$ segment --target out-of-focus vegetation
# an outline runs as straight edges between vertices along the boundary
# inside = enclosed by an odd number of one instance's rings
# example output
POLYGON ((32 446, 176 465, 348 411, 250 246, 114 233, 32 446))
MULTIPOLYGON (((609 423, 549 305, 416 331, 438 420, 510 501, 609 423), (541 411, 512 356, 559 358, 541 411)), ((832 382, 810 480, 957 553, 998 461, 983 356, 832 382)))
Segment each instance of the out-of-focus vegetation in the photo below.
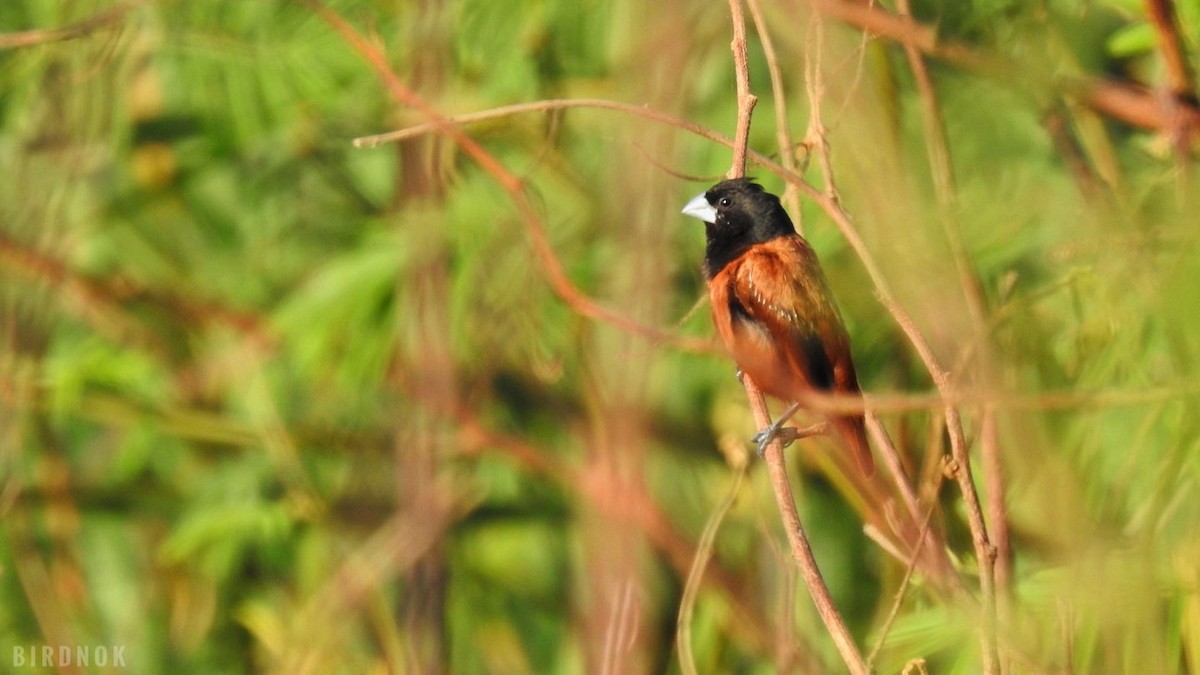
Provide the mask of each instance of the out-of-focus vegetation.
MULTIPOLYGON (((677 210, 728 169, 729 149, 669 124, 610 109, 578 108, 497 117, 462 129, 520 183, 506 186, 450 137, 436 132, 360 150, 351 139, 428 121, 424 112, 396 101, 381 75, 313 3, 266 0, 219 2, 3 0, 0 14, 0 663, 10 672, 240 673, 679 673, 676 618, 703 527, 735 484, 688 627, 700 673, 840 672, 842 666, 793 567, 760 461, 736 482, 754 428, 730 363, 713 347, 700 271, 703 230, 677 210), (125 667, 17 665, 14 649, 38 645, 125 645, 125 667)), ((750 146, 777 160, 791 151, 823 190, 809 124, 813 94, 821 101, 838 195, 898 298, 953 375, 985 500, 1003 484, 1012 565, 1001 564, 1000 656, 1008 673, 1200 671, 1200 465, 1197 454, 1200 244, 1193 140, 1200 13, 1184 2, 1168 28, 1152 21, 1161 1, 915 2, 909 22, 893 2, 761 0, 761 11, 778 57, 794 149, 781 148, 762 42, 750 28, 752 89, 760 96, 750 146), (936 98, 921 93, 901 41, 924 48, 936 98), (926 148, 944 131, 953 180, 942 182, 926 148), (990 443, 1002 471, 978 463, 990 443)), ((385 53, 393 74, 444 116, 556 97, 618 100, 732 136, 736 104, 726 3, 544 0, 336 0, 324 5, 385 53)), ((811 439, 788 450, 803 515, 831 590, 864 653, 884 638, 878 671, 979 672, 978 613, 918 572, 887 625, 906 564, 863 534, 862 497, 829 458, 836 445, 811 439)), ((858 370, 924 499, 931 497, 946 446, 932 381, 828 214, 805 201, 796 216, 821 255, 852 334, 858 370)), ((963 585, 974 595, 976 563, 959 493, 949 480, 938 490, 933 529, 945 542, 963 585)), ((753 165, 749 171, 777 193, 785 182, 753 165)))

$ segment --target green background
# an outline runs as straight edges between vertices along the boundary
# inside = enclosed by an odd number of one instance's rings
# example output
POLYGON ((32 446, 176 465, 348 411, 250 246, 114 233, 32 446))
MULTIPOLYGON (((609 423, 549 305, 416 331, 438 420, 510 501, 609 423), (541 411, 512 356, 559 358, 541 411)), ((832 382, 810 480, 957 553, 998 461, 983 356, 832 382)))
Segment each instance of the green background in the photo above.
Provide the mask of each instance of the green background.
MULTIPOLYGON (((842 667, 790 559, 763 463, 746 457, 754 427, 731 363, 714 346, 700 267, 704 230, 678 209, 728 170, 730 149, 670 124, 614 109, 583 107, 500 116, 462 127, 513 178, 532 211, 456 142, 437 132, 361 149, 351 139, 426 122, 423 111, 395 99, 360 47, 376 46, 399 81, 444 116, 563 97, 616 100, 732 136, 737 112, 727 3, 692 0, 335 0, 325 6, 367 39, 357 47, 310 3, 267 0, 3 1, 0 12, 0 664, 16 672, 242 673, 678 673, 678 608, 704 525, 734 489, 690 622, 691 650, 700 673, 842 672, 842 667), (15 667, 14 647, 124 644, 126 669, 15 667)), ((761 12, 778 59, 784 95, 773 95, 761 38, 749 28, 751 88, 759 96, 750 147, 779 161, 790 152, 812 184, 825 188, 810 128, 813 94, 820 98, 838 196, 893 291, 953 377, 975 458, 985 437, 999 448, 1014 562, 1000 652, 1009 672, 1168 673, 1200 670, 1200 465, 1196 459, 1200 315, 1197 180, 1189 129, 1140 126, 1087 98, 1099 83, 1135 84, 1152 111, 1172 110, 1160 38, 1139 1, 920 1, 915 6, 937 99, 923 98, 896 35, 867 34, 851 8, 897 18, 892 2, 762 0, 761 12), (930 157, 929 101, 941 117, 953 181, 939 184, 930 157), (778 102, 795 147, 780 148, 778 102), (984 404, 995 411, 996 429, 980 430, 984 404)), ((851 333, 862 386, 875 400, 913 403, 881 415, 925 498, 946 448, 933 383, 846 240, 823 211, 806 199, 794 214, 821 257, 851 333)), ((866 537, 855 494, 828 456, 837 446, 814 439, 787 451, 801 511, 832 592, 864 653, 879 641, 906 566, 866 537)), ((880 672, 979 673, 977 619, 966 604, 943 597, 916 575, 876 662, 880 672)), ((948 481, 937 493, 936 519, 966 585, 976 587, 974 555, 958 490, 948 481)), ((1195 3, 1182 3, 1175 33, 1192 68, 1200 25, 1195 3)), ((777 193, 785 182, 753 163, 748 171, 777 193)))

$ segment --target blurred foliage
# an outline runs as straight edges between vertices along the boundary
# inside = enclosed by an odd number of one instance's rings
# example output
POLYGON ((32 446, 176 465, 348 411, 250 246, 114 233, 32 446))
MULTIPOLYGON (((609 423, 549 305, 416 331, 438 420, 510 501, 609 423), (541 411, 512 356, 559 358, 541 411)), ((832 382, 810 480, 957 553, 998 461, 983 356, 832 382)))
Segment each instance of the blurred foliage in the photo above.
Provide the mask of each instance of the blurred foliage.
MULTIPOLYGON (((19 672, 69 672, 45 664, 17 667, 14 650, 39 645, 125 645, 126 668, 82 667, 80 673, 504 673, 681 672, 674 642, 685 580, 704 524, 732 486, 752 424, 730 364, 716 351, 700 353, 586 316, 558 293, 509 192, 449 139, 432 134, 367 150, 351 139, 425 121, 420 112, 397 105, 361 54, 307 3, 5 0, 0 9, 0 663, 19 672)), ((1165 82, 1158 38, 1141 2, 914 1, 913 14, 945 40, 1010 60, 1010 71, 976 72, 930 60, 956 183, 947 226, 960 237, 986 314, 974 325, 931 180, 920 94, 900 46, 827 18, 817 38, 807 2, 770 0, 762 5, 782 68, 789 125, 799 141, 811 114, 804 79, 818 56, 838 193, 898 295, 965 391, 969 438, 978 442, 980 401, 994 402, 1015 561, 1001 653, 1012 672, 1186 672, 1200 670, 1200 527, 1196 279, 1200 277, 1196 168, 1190 150, 1176 154, 1169 132, 1140 130, 1086 108, 1060 78, 1082 75, 1159 86, 1165 82)), ((445 115, 563 96, 628 101, 732 135, 735 101, 725 3, 537 0, 331 0, 325 4, 385 50, 399 78, 445 115)), ((704 236, 677 208, 726 170, 726 147, 616 110, 574 109, 504 116, 465 129, 521 182, 570 281, 606 308, 677 337, 711 338, 699 266, 704 236)), ((837 657, 792 566, 761 463, 756 462, 721 528, 690 627, 697 666, 704 673, 840 672, 837 657)), ((830 586, 865 652, 880 638, 905 566, 865 537, 857 498, 818 440, 790 450, 803 515, 830 586)), ((840 234, 813 204, 796 214, 822 257, 850 325, 864 388, 876 397, 931 390, 930 380, 840 234)), ((887 636, 877 668, 896 673, 918 658, 934 673, 978 673, 977 619, 917 576, 887 636)), ((884 417, 916 480, 937 474, 939 403, 884 417)), ((772 94, 760 41, 751 37, 756 149, 778 158, 772 94)), ((957 490, 942 487, 938 517, 968 586, 976 569, 957 490)), ((1200 9, 1181 2, 1178 33, 1195 72, 1200 9)), ((765 170, 750 169, 773 192, 784 184, 765 170)))

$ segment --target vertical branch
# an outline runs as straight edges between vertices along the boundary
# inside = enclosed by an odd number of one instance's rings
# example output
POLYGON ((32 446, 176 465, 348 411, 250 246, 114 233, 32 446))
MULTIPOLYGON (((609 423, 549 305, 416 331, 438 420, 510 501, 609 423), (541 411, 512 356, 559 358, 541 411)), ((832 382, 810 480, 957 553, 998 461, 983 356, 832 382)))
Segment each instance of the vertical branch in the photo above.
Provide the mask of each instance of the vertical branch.
POLYGON ((1174 3, 1170 0, 1145 0, 1146 11, 1155 31, 1165 64, 1170 87, 1173 94, 1182 97, 1192 96, 1192 79, 1182 39, 1179 32, 1174 3))
POLYGON ((1183 41, 1180 35, 1174 4, 1171 0, 1145 0, 1146 12, 1154 28, 1165 65, 1171 95, 1168 104, 1166 129, 1170 134, 1180 170, 1180 179, 1185 178, 1190 157, 1192 125, 1195 121, 1181 111, 1185 104, 1195 100, 1192 77, 1183 41))
MULTIPOLYGON (((906 42, 904 50, 919 93, 926 144, 940 222, 964 294, 974 333, 981 341, 985 339, 985 304, 979 282, 971 266, 964 243, 956 225, 957 195, 951 160, 935 88, 922 54, 916 45, 906 42)), ((977 551, 994 556, 1005 571, 1000 578, 1007 581, 1007 529, 1003 483, 1000 473, 999 445, 995 436, 994 411, 989 409, 983 414, 989 423, 981 426, 981 455, 983 459, 984 480, 989 489, 985 492, 993 533, 1002 533, 996 547, 987 546, 977 547, 977 551)), ((984 673, 998 672, 995 642, 995 595, 986 589, 995 579, 994 570, 989 570, 984 555, 980 555, 981 590, 983 595, 984 624, 981 636, 984 673)), ((969 457, 965 448, 956 447, 956 435, 961 435, 961 426, 958 433, 951 429, 951 443, 961 476, 960 485, 970 480, 969 457)), ((973 538, 985 542, 988 536, 981 513, 978 533, 972 523, 973 538)), ((902 16, 911 17, 910 0, 897 0, 897 9, 902 16)), ((984 358, 984 370, 989 369, 989 360, 984 358)), ((987 354, 990 350, 984 348, 980 353, 987 354)))
MULTIPOLYGON (((809 27, 805 60, 805 72, 807 91, 810 101, 810 118, 806 141, 816 155, 823 179, 823 190, 815 200, 835 222, 851 246, 863 261, 884 305, 902 327, 907 325, 915 331, 915 326, 892 296, 881 273, 851 223, 849 216, 842 208, 833 169, 828 133, 823 118, 825 87, 821 58, 824 51, 824 19, 819 13, 813 13, 809 27)), ((900 459, 882 424, 874 415, 867 414, 868 425, 877 442, 877 447, 910 514, 914 529, 918 522, 916 498, 902 471, 900 459)), ((930 569, 939 581, 948 581, 950 586, 958 587, 960 582, 952 572, 943 547, 937 546, 936 538, 927 537, 930 547, 930 569)), ((925 351, 932 359, 932 351, 925 344, 925 351)), ((917 339, 924 342, 918 333, 917 339)))
MULTIPOLYGON (((954 227, 957 197, 953 171, 936 92, 926 64, 918 46, 906 42, 904 50, 915 80, 921 103, 923 125, 931 173, 942 226, 974 323, 981 325, 984 319, 982 293, 977 278, 971 269, 962 238, 954 227)), ((911 15, 909 0, 898 0, 897 7, 903 16, 911 15)))
POLYGON ((867 659, 869 667, 874 664, 885 643, 892 626, 898 615, 913 575, 916 569, 921 549, 929 530, 932 517, 937 505, 937 499, 931 499, 929 505, 921 522, 916 545, 906 567, 904 575, 895 594, 892 607, 878 632, 879 636, 867 659))
MULTIPOLYGON (((950 372, 940 363, 931 346, 908 313, 897 300, 880 268, 853 225, 852 220, 839 201, 821 115, 821 98, 823 91, 820 68, 810 66, 808 74, 812 116, 810 126, 824 178, 824 191, 813 198, 832 219, 861 260, 876 289, 880 301, 894 318, 920 357, 945 403, 944 410, 947 431, 950 439, 952 461, 949 466, 963 495, 979 569, 983 624, 981 632, 984 672, 990 675, 996 672, 995 631, 995 594, 993 568, 995 552, 990 540, 978 493, 975 488, 961 416, 954 404, 954 383, 950 372)), ((814 26, 816 38, 808 41, 819 54, 822 42, 822 31, 819 23, 814 26)))
MULTIPOLYGON (((788 477, 781 441, 777 437, 767 447, 765 457, 779 510, 783 519, 792 554, 802 574, 815 606, 849 671, 855 675, 865 675, 869 671, 843 620, 821 575, 798 513, 788 477)), ((738 97, 738 120, 732 164, 728 176, 734 178, 744 176, 751 116, 757 99, 750 91, 746 50, 745 23, 740 0, 729 0, 734 37, 731 46, 734 58, 738 97)), ((762 393, 750 377, 744 376, 743 383, 757 427, 763 429, 772 423, 762 393)))
POLYGON ((995 559, 994 574, 997 592, 998 611, 1003 621, 1008 614, 1008 591, 1011 587, 1012 559, 1010 535, 1004 503, 1005 487, 1003 467, 1000 461, 1000 454, 997 444, 997 411, 993 404, 985 404, 982 411, 979 433, 980 439, 980 448, 987 499, 989 522, 995 546, 995 559))
POLYGON ((810 116, 805 143, 815 148, 818 161, 824 180, 824 196, 829 202, 837 203, 838 197, 831 164, 830 150, 827 140, 827 130, 824 125, 821 107, 824 97, 824 81, 820 66, 820 55, 824 49, 824 33, 822 20, 819 14, 813 13, 810 24, 809 38, 806 42, 808 50, 805 56, 805 78, 807 93, 810 103, 810 116))
POLYGON ((733 38, 731 44, 735 69, 738 111, 731 167, 727 175, 728 178, 737 178, 745 175, 751 117, 758 98, 750 92, 745 22, 740 0, 729 0, 733 29, 733 38))
MULTIPOLYGON (((444 498, 447 437, 452 421, 444 412, 453 408, 459 376, 449 345, 452 328, 448 308, 451 290, 449 243, 433 229, 422 238, 423 260, 396 275, 395 292, 412 311, 408 318, 412 341, 396 340, 397 362, 409 361, 414 367, 394 370, 390 379, 399 394, 399 381, 411 377, 411 386, 436 403, 395 417, 392 449, 397 511, 415 517, 444 498)), ((405 647, 405 666, 410 672, 431 673, 446 670, 444 655, 448 651, 445 620, 449 575, 446 542, 439 537, 413 564, 394 609, 401 627, 398 638, 405 647)), ((396 160, 401 168, 394 191, 404 209, 440 209, 447 191, 446 173, 436 136, 404 140, 395 146, 396 160)), ((435 95, 446 79, 447 55, 451 52, 449 35, 445 32, 444 10, 435 2, 420 0, 414 6, 423 27, 421 48, 413 53, 408 66, 414 95, 435 95)))
MULTIPOLYGON (((791 133, 788 117, 787 97, 773 41, 767 28, 758 0, 746 0, 749 10, 761 43, 771 84, 776 122, 776 136, 780 151, 781 164, 789 171, 797 172, 797 165, 794 152, 795 146, 791 133)), ((798 231, 803 234, 802 212, 796 187, 788 182, 783 196, 783 200, 790 212, 794 214, 798 231)))
MULTIPOLYGON (((795 500, 788 477, 782 443, 777 437, 767 446, 765 457, 772 486, 785 528, 792 554, 813 600, 814 604, 849 671, 855 675, 865 675, 869 670, 838 610, 820 572, 795 505, 795 500)), ((764 428, 770 425, 771 421, 763 395, 749 377, 744 377, 743 381, 757 428, 764 428)))
POLYGON ((692 564, 687 577, 681 600, 677 624, 677 648, 681 671, 686 675, 697 675, 697 669, 691 643, 691 621, 704 571, 711 556, 714 542, 721 523, 734 503, 739 492, 746 473, 747 462, 741 460, 735 467, 736 472, 729 492, 710 517, 702 532, 692 564))

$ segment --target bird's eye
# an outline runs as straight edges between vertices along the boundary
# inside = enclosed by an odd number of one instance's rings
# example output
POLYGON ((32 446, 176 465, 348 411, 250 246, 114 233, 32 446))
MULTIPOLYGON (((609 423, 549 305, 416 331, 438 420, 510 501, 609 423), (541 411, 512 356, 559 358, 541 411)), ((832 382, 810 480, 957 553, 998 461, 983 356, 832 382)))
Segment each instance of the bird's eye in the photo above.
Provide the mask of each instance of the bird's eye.
POLYGON ((719 206, 723 207, 727 207, 731 205, 731 199, 727 197, 724 197, 719 200, 719 206))

